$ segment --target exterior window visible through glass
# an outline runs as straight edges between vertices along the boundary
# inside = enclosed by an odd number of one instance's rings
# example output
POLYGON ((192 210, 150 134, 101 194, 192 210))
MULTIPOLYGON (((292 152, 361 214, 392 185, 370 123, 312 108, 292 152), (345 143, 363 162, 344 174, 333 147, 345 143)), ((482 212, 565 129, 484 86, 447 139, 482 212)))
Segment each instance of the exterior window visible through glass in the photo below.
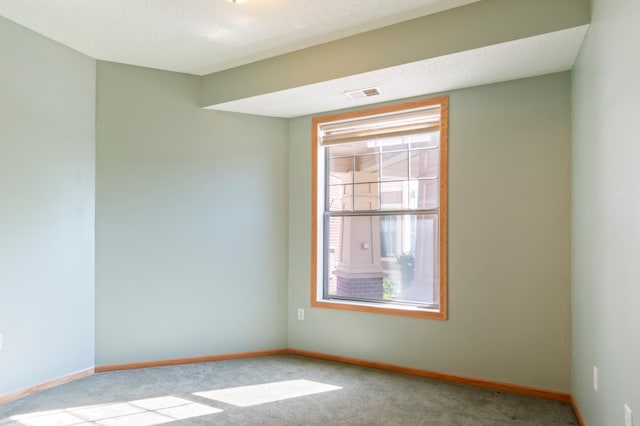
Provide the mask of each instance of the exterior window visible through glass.
POLYGON ((396 255, 396 224, 397 218, 393 216, 383 216, 380 218, 381 238, 381 257, 392 257, 396 255))
POLYGON ((355 118, 337 116, 314 119, 314 164, 314 215, 317 225, 314 229, 314 270, 312 294, 312 305, 316 306, 430 317, 446 319, 446 249, 446 208, 447 98, 439 98, 411 104, 406 109, 402 106, 372 110, 371 115, 357 114, 355 118))

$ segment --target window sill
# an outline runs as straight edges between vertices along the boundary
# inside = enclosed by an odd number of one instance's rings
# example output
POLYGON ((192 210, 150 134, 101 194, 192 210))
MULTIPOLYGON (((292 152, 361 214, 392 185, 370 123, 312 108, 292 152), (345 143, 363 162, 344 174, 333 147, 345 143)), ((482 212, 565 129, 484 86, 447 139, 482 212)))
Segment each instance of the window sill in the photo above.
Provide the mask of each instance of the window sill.
POLYGON ((447 320, 448 318, 446 311, 425 308, 421 308, 416 306, 404 305, 394 305, 390 304, 382 306, 381 304, 361 302, 336 300, 333 299, 329 300, 311 300, 311 306, 319 308, 343 310, 372 313, 379 314, 401 316, 440 320, 447 320))

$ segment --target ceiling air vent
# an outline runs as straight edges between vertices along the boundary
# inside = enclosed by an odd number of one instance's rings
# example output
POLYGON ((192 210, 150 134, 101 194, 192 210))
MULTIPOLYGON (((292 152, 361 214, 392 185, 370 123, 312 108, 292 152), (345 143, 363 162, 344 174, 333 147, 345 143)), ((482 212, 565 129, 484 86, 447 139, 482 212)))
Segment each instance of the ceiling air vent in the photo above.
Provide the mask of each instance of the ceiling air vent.
POLYGON ((371 88, 361 89, 350 91, 344 93, 349 99, 354 100, 380 95, 380 91, 376 86, 371 88))

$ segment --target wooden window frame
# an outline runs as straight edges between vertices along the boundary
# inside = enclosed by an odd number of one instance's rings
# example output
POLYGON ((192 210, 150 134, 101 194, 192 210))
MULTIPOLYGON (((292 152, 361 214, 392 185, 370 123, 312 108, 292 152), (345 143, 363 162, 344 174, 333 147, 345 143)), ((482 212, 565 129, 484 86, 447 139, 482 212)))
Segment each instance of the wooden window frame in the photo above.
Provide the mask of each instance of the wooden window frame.
POLYGON ((448 96, 442 96, 433 98, 342 113, 312 118, 312 213, 311 222, 312 226, 311 245, 311 307, 363 312, 440 320, 448 320, 448 164, 448 96), (378 305, 374 303, 365 303, 353 301, 333 301, 324 300, 320 293, 323 287, 322 280, 319 284, 319 271, 324 270, 319 254, 320 244, 324 239, 319 235, 320 214, 324 212, 318 212, 319 181, 318 176, 320 172, 318 162, 319 134, 318 129, 321 124, 345 120, 349 120, 382 114, 395 113, 405 110, 429 107, 440 105, 440 141, 439 226, 439 307, 437 311, 391 304, 378 305))

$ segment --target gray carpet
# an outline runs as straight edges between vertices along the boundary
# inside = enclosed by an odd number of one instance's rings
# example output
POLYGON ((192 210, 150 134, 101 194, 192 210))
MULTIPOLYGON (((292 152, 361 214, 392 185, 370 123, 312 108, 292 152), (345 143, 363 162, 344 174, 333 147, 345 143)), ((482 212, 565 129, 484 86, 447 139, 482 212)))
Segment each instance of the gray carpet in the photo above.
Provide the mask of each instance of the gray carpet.
POLYGON ((147 425, 163 424, 182 425, 453 425, 457 426, 512 425, 579 425, 570 406, 559 402, 443 382, 296 356, 272 356, 265 357, 105 373, 98 374, 47 390, 0 406, 0 426, 147 425))

